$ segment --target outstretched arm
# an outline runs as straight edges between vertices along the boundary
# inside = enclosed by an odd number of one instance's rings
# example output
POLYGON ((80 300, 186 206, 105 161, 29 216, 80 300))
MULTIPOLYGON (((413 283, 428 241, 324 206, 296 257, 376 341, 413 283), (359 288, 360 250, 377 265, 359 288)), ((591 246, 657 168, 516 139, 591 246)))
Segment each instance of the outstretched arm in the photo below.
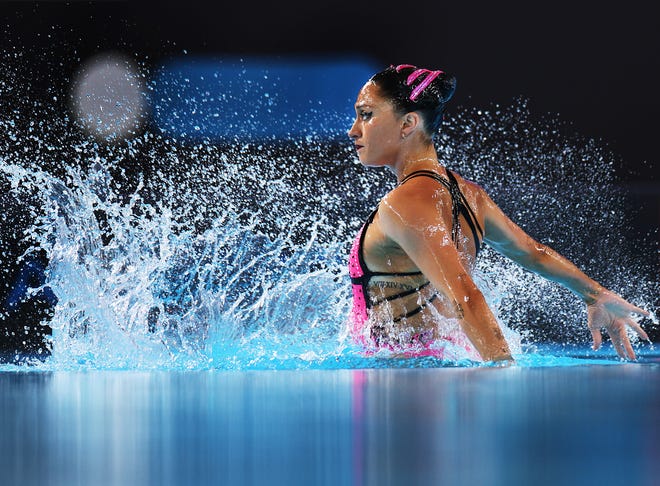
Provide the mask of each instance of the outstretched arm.
POLYGON ((578 295, 587 305, 588 325, 594 341, 593 348, 598 349, 602 341, 600 328, 606 329, 619 356, 625 359, 635 359, 635 355, 626 332, 627 327, 632 329, 642 338, 648 340, 647 334, 629 315, 633 313, 648 316, 648 312, 629 303, 616 294, 606 289, 586 275, 571 262, 547 246, 539 243, 532 238, 508 218, 484 192, 485 204, 485 241, 496 250, 525 268, 562 285, 578 295))

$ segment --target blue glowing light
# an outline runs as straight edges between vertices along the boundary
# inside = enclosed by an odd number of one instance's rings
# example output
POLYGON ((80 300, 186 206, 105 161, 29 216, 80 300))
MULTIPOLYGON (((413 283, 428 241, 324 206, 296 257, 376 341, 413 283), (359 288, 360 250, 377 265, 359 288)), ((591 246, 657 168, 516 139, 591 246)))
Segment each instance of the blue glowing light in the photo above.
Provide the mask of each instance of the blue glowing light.
POLYGON ((360 88, 377 69, 372 63, 358 59, 303 59, 259 58, 241 59, 181 58, 163 65, 154 78, 150 97, 155 123, 162 132, 175 137, 206 138, 223 141, 299 139, 310 136, 325 139, 344 137, 353 117, 352 105, 360 88))

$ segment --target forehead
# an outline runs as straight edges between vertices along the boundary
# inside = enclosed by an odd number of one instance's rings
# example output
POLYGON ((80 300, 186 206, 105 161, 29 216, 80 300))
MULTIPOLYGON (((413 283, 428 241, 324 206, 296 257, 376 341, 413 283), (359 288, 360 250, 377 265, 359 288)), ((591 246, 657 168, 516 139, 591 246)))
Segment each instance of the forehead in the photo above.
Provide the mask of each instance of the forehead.
POLYGON ((379 89, 377 85, 371 81, 368 81, 361 89, 358 94, 356 102, 356 106, 365 105, 374 106, 387 102, 380 94, 379 89))

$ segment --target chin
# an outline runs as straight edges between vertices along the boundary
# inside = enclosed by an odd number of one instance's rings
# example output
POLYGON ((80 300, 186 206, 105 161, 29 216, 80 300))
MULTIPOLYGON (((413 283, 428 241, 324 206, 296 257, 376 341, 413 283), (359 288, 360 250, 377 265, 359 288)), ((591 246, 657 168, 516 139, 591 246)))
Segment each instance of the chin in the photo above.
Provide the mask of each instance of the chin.
POLYGON ((358 159, 360 163, 364 166, 369 167, 374 167, 380 165, 368 158, 358 154, 358 159))
POLYGON ((360 159, 360 163, 361 162, 363 166, 370 167, 383 167, 387 165, 388 164, 381 162, 383 161, 364 160, 360 159))
POLYGON ((362 156, 358 155, 357 159, 361 165, 366 166, 371 166, 372 164, 362 156))
POLYGON ((366 153, 357 153, 357 157, 361 165, 368 167, 382 167, 388 165, 386 161, 381 158, 379 159, 375 159, 371 157, 366 153))

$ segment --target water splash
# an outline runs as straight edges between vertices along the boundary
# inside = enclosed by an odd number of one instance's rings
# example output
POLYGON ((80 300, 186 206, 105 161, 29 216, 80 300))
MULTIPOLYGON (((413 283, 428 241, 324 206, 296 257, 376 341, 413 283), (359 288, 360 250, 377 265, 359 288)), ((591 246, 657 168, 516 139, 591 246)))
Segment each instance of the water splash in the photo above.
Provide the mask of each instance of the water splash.
POLYGON ((254 203, 265 205, 274 219, 267 235, 263 230, 266 220, 256 208, 245 207, 244 184, 234 186, 225 178, 233 176, 225 171, 215 182, 224 189, 210 207, 203 200, 210 195, 197 189, 196 179, 189 178, 189 189, 158 175, 158 189, 169 193, 168 206, 162 201, 151 203, 145 200, 146 187, 155 185, 140 179, 132 193, 116 192, 110 173, 113 169, 96 161, 88 171, 67 167, 62 179, 38 170, 6 165, 2 167, 15 190, 24 190, 40 198, 42 210, 28 234, 49 254, 48 284, 59 300, 52 320, 54 365, 64 365, 73 361, 97 367, 165 367, 172 364, 188 367, 206 366, 246 348, 252 360, 263 357, 265 344, 277 354, 303 348, 302 354, 323 345, 323 340, 334 339, 335 346, 342 315, 347 315, 341 281, 343 250, 337 242, 319 241, 319 235, 330 230, 323 218, 303 219, 298 210, 275 200, 288 192, 281 181, 254 203))
MULTIPOLYGON (((129 140, 108 145, 89 139, 60 111, 33 103, 0 118, 4 135, 0 171, 17 200, 30 203, 23 231, 12 236, 22 242, 26 256, 39 247, 48 255, 47 283, 59 300, 48 323, 52 329, 51 356, 37 366, 47 369, 93 368, 132 369, 226 369, 378 366, 381 358, 364 358, 345 335, 349 304, 345 257, 351 240, 366 215, 393 183, 388 174, 359 167, 347 147, 312 137, 298 142, 220 144, 209 141, 184 142, 158 134, 152 127, 129 140)), ((602 282, 644 307, 659 287, 624 241, 626 231, 625 196, 612 188, 612 158, 594 142, 565 138, 554 121, 533 122, 523 101, 510 106, 487 111, 461 110, 447 119, 437 148, 449 167, 486 186, 493 198, 533 235, 579 263, 602 282), (621 248, 615 258, 609 247, 621 248)), ((519 355, 523 345, 551 337, 564 342, 584 342, 584 312, 574 298, 560 288, 522 270, 487 249, 479 263, 477 279, 519 355)), ((434 360, 402 360, 404 366, 468 365, 459 352, 451 363, 434 360)))

